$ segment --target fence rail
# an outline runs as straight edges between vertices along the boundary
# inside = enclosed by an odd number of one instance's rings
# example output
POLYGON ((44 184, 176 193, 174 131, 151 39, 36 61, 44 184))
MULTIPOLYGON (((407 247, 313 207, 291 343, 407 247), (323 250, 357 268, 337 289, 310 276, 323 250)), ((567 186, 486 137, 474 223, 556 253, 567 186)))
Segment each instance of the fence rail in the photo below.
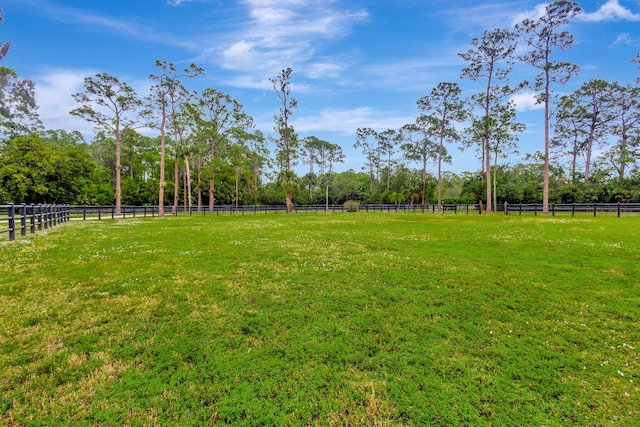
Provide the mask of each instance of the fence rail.
POLYGON ((44 229, 47 229, 69 221, 70 217, 70 209, 69 205, 34 205, 20 204, 18 205, 10 204, 8 205, 0 205, 0 234, 8 233, 10 241, 16 240, 17 235, 26 236, 28 232, 33 234, 44 229))
MULTIPOLYGON (((557 213, 569 213, 573 216, 577 213, 592 213, 594 217, 599 213, 610 214, 615 214, 619 217, 624 213, 640 213, 640 203, 583 203, 579 204, 574 203, 570 204, 553 204, 549 205, 549 213, 553 216, 557 213)), ((542 204, 504 204, 504 215, 512 214, 533 213, 536 215, 543 212, 543 208, 542 204)))
MULTIPOLYGON (((94 220, 145 217, 155 217, 159 214, 157 206, 122 206, 119 213, 114 206, 61 205, 11 204, 0 206, 0 236, 7 235, 12 242, 19 236, 24 236, 59 225, 71 220, 94 220)), ((481 214, 483 210, 481 204, 444 204, 439 206, 435 204, 424 205, 410 204, 362 204, 351 208, 341 205, 331 205, 327 208, 323 205, 302 205, 294 206, 293 212, 298 214, 309 213, 329 213, 358 211, 363 212, 398 213, 426 213, 481 214)), ((169 206, 165 208, 165 215, 239 215, 286 214, 286 205, 246 205, 242 206, 226 205, 216 205, 212 210, 207 206, 198 208, 178 207, 169 206)), ((627 213, 640 213, 640 203, 614 203, 604 204, 594 203, 590 204, 549 204, 549 214, 554 215, 562 213, 570 213, 573 217, 576 213, 601 214, 615 214, 619 217, 627 213)), ((505 215, 542 214, 542 204, 506 204, 494 206, 493 212, 503 211, 505 215)))

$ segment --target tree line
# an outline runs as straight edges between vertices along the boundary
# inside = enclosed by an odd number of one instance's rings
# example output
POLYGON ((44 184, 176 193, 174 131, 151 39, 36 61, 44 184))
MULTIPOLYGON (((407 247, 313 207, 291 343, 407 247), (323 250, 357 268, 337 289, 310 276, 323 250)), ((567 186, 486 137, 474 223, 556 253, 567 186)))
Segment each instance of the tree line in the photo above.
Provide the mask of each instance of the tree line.
MULTIPOLYGON (((477 82, 483 90, 464 100, 459 82, 441 82, 417 101, 419 114, 415 121, 399 128, 380 131, 365 127, 357 129, 354 144, 367 158, 362 171, 335 172, 344 159, 343 147, 310 135, 301 138, 290 123, 298 103, 291 93, 292 68, 286 68, 270 80, 280 108, 274 116, 274 136, 264 136, 238 101, 217 89, 207 88, 199 92, 188 89, 188 82, 206 73, 197 63, 180 70, 171 62, 156 60, 150 92, 141 97, 130 85, 104 72, 84 79, 84 91, 73 95, 78 106, 69 113, 93 123, 96 135, 89 144, 78 131, 46 130, 38 117, 34 81, 20 78, 14 70, 0 65, 0 202, 95 204, 136 205, 158 205, 159 215, 164 215, 165 206, 197 208, 219 204, 285 204, 290 211, 294 204, 334 204, 348 201, 428 204, 450 200, 473 203, 483 201, 489 213, 496 203, 542 203, 545 211, 550 203, 640 201, 640 101, 638 85, 591 79, 571 94, 559 97, 554 90, 579 73, 578 65, 554 59, 573 45, 573 36, 564 28, 581 10, 576 2, 556 1, 547 5, 543 16, 522 21, 513 28, 488 30, 470 42, 471 49, 458 55, 467 63, 459 77, 477 82), (544 109, 544 143, 539 152, 527 154, 525 164, 500 164, 500 160, 517 153, 519 136, 526 128, 518 121, 512 96, 525 87, 535 92, 544 109), (477 151, 480 171, 451 174, 443 168, 452 159, 447 149, 450 145, 477 151), (536 71, 533 81, 508 85, 511 69, 517 60, 536 71), (308 165, 308 173, 298 177, 295 166, 308 165), (525 45, 524 53, 515 57, 518 42, 525 45)), ((0 61, 9 51, 10 42, 0 44, 0 61)), ((640 64, 640 53, 631 61, 640 64)))

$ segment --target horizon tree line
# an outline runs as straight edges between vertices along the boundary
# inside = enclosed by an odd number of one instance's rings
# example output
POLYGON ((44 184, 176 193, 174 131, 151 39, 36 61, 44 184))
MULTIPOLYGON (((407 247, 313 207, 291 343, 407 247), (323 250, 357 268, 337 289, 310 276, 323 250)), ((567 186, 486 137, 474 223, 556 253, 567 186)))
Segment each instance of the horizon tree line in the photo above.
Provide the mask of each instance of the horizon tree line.
MULTIPOLYGON (((292 211, 294 202, 315 200, 320 192, 326 206, 331 202, 331 186, 338 176, 333 167, 344 160, 343 147, 310 135, 301 139, 289 121, 298 103, 291 93, 292 68, 285 68, 271 80, 280 112, 274 116, 274 136, 264 136, 238 101, 211 87, 199 93, 187 89, 183 82, 204 74, 204 69, 194 64, 180 71, 171 62, 156 60, 150 93, 142 99, 129 85, 104 72, 84 79, 84 91, 73 95, 79 106, 70 113, 95 124, 95 140, 87 145, 78 133, 44 130, 37 114, 34 82, 19 78, 14 70, 0 65, 0 128, 4 137, 0 144, 0 201, 53 200, 56 192, 29 175, 27 166, 17 173, 16 163, 27 146, 49 145, 91 153, 95 164, 86 169, 92 171, 93 189, 113 187, 113 200, 119 212, 123 196, 123 169, 127 173, 124 184, 125 200, 134 199, 159 206, 159 216, 164 216, 164 204, 171 201, 175 211, 182 196, 184 207, 201 209, 206 201, 210 210, 218 203, 259 203, 280 200, 292 211), (294 169, 300 159, 309 166, 309 173, 299 178, 294 169), (140 129, 154 129, 161 134, 156 138, 140 135, 140 129), (173 176, 167 180, 165 162, 173 160, 173 176), (267 140, 272 143, 276 151, 270 156, 267 140)), ((574 37, 563 28, 582 10, 577 2, 555 1, 547 5, 543 17, 518 23, 513 29, 493 29, 470 41, 471 49, 458 55, 468 63, 459 77, 482 83, 484 89, 464 100, 458 82, 441 82, 417 101, 419 114, 415 121, 396 129, 357 128, 354 146, 365 154, 364 174, 354 173, 364 183, 352 191, 353 198, 374 201, 442 204, 447 195, 443 164, 452 161, 446 145, 457 143, 460 149, 476 149, 481 167, 478 177, 485 189, 470 191, 489 213, 499 201, 508 199, 499 188, 510 166, 498 164, 498 160, 518 151, 518 135, 526 129, 518 120, 511 96, 526 87, 534 90, 544 107, 544 145, 539 153, 530 153, 529 160, 543 164, 541 200, 546 213, 550 199, 559 197, 553 187, 601 182, 603 173, 621 184, 637 179, 640 151, 639 77, 635 85, 592 79, 571 94, 557 98, 552 86, 564 84, 580 70, 577 65, 551 59, 572 47, 574 37), (525 81, 509 86, 509 75, 516 59, 539 71, 532 84, 525 81), (516 43, 524 41, 529 51, 515 59, 516 43), (428 169, 431 164, 435 169, 435 178, 428 169), (577 167, 584 158, 584 171, 577 167), (561 165, 568 164, 568 175, 561 165)), ((87 191, 76 200, 104 200, 106 194, 90 199, 87 191)), ((0 59, 6 54, 10 43, 0 44, 0 59)), ((631 62, 640 64, 640 53, 631 62)), ((515 165, 511 171, 526 170, 515 165)), ((461 196, 465 187, 458 185, 461 196)))

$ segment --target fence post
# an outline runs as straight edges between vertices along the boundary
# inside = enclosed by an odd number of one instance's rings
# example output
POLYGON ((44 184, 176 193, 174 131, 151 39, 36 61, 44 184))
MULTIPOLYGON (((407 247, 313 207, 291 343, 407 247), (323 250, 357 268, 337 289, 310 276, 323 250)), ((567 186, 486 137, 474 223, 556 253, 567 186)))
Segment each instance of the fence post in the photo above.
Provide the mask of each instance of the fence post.
POLYGON ((575 216, 575 203, 572 203, 572 217, 575 216))
POLYGON ((39 204, 38 207, 38 231, 41 231, 43 226, 43 211, 42 204, 39 204))
POLYGON ((507 216, 509 212, 508 211, 508 202, 505 201, 504 204, 504 212, 505 216, 507 216))
POLYGON ((35 204, 32 203, 31 206, 31 212, 29 216, 30 218, 30 232, 31 234, 35 234, 35 204))
POLYGON ((593 211, 594 217, 596 217, 597 205, 597 203, 594 203, 593 211))
POLYGON ((534 203, 534 216, 537 216, 537 203, 534 203))
POLYGON ((26 236, 26 204, 22 202, 20 210, 21 232, 21 236, 26 236))
POLYGON ((619 201, 617 204, 617 217, 619 218, 621 214, 621 206, 619 201))
POLYGON ((98 220, 101 220, 101 207, 102 206, 98 205, 98 220))
POLYGON ((111 214, 113 220, 115 217, 115 206, 112 205, 111 208, 111 214))
POLYGON ((42 208, 43 220, 44 228, 45 230, 49 228, 48 219, 48 205, 44 204, 46 205, 42 205, 41 210, 42 208))
POLYGON ((551 205, 552 211, 552 216, 555 216, 555 204, 553 204, 551 205))
POLYGON ((9 233, 9 237, 12 242, 16 239, 15 226, 15 211, 14 204, 9 204, 8 207, 8 217, 9 233))

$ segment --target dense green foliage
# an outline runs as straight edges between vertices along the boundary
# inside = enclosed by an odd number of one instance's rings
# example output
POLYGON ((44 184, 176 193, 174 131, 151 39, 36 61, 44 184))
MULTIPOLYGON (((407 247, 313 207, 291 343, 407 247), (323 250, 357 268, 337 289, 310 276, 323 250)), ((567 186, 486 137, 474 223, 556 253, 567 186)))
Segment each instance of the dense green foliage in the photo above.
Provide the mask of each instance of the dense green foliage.
POLYGON ((100 172, 87 151, 80 146, 64 146, 51 143, 36 135, 32 134, 27 136, 21 136, 11 139, 7 144, 4 151, 0 153, 0 203, 6 203, 14 200, 29 203, 91 203, 100 199, 100 193, 105 190, 100 187, 100 172))
POLYGON ((636 240, 640 217, 557 217, 346 213, 326 215, 198 216, 71 223, 12 243, 2 243, 0 261, 0 424, 11 425, 344 425, 637 425, 640 405, 640 328, 640 250, 636 240))
MULTIPOLYGON (((0 205, 11 202, 38 203, 50 202, 57 203, 106 205, 115 203, 114 170, 114 140, 107 138, 97 139, 91 144, 84 143, 81 136, 58 131, 41 135, 33 134, 7 140, 0 154, 0 205)), ((156 205, 159 185, 157 139, 129 132, 122 140, 122 205, 156 205)), ((341 204, 348 200, 357 200, 367 203, 385 202, 394 204, 393 193, 403 195, 405 203, 420 203, 421 182, 420 171, 408 168, 397 168, 389 177, 389 192, 384 184, 370 189, 369 176, 366 172, 349 171, 332 173, 328 192, 330 204, 341 204)), ((567 181, 563 169, 553 169, 550 192, 550 203, 640 202, 640 174, 618 180, 613 172, 596 171, 588 182, 580 180, 574 183, 567 181)), ((215 178, 216 204, 234 204, 236 199, 235 180, 239 179, 239 204, 283 204, 285 188, 277 182, 263 184, 261 178, 257 187, 252 170, 221 163, 215 178)), ((539 203, 542 199, 542 165, 538 164, 501 165, 496 172, 497 199, 499 203, 539 203)), ((471 203, 486 199, 486 186, 480 173, 467 173, 461 174, 443 173, 444 199, 456 199, 471 203)), ((308 174, 298 181, 292 194, 295 204, 323 204, 325 200, 325 183, 321 175, 308 174)), ((426 175, 427 202, 435 202, 436 178, 426 175)), ((206 185, 209 175, 204 169, 200 186, 203 206, 208 204, 206 185)), ((174 187, 172 173, 166 184, 165 203, 172 204, 174 187)), ((184 203, 182 178, 179 183, 180 203, 184 203)), ((198 188, 195 184, 194 199, 198 188)))

